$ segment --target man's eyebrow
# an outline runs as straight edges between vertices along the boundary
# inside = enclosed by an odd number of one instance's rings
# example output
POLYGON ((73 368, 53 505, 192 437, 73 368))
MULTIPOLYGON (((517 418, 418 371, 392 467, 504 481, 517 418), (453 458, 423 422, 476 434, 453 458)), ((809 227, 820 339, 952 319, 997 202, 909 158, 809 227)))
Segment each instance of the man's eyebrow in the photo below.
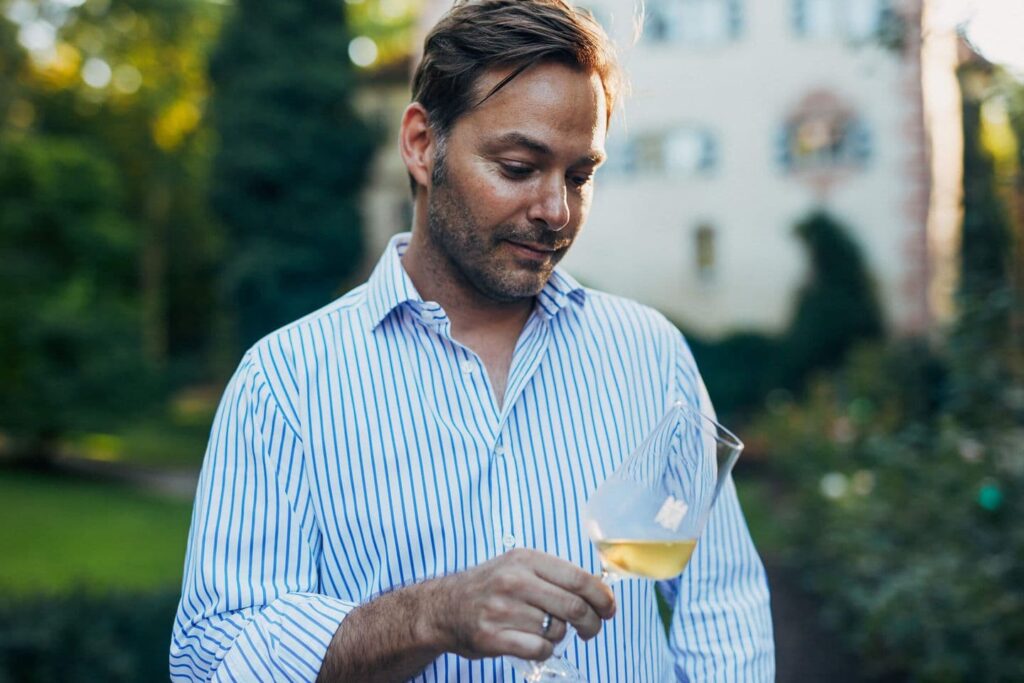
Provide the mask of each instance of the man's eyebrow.
POLYGON ((511 147, 521 147, 544 156, 553 156, 553 150, 547 145, 520 132, 513 131, 503 134, 494 140, 493 146, 502 148, 511 147))
MULTIPOLYGON (((553 150, 546 144, 517 131, 513 131, 504 134, 495 139, 492 146, 498 148, 517 147, 526 149, 542 156, 549 157, 554 155, 553 150)), ((594 150, 576 160, 573 165, 588 163, 596 166, 602 163, 607 156, 600 150, 594 150)))

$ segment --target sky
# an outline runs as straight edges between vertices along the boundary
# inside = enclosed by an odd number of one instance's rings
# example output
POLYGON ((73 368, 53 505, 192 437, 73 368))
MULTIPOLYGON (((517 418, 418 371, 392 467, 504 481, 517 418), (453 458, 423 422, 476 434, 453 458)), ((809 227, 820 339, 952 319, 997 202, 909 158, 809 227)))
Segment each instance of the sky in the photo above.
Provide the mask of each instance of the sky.
POLYGON ((932 0, 938 13, 938 20, 945 26, 962 25, 966 37, 987 60, 1012 68, 1020 76, 1024 77, 1024 0, 932 0))

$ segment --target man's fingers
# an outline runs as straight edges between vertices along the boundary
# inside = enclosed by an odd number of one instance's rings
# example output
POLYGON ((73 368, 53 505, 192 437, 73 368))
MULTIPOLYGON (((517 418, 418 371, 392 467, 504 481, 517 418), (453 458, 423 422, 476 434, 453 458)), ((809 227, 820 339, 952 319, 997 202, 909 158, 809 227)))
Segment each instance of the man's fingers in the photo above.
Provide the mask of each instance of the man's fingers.
POLYGON ((572 623, 582 638, 589 639, 600 631, 602 621, 600 616, 589 602, 582 597, 566 590, 560 586, 536 575, 530 583, 528 588, 520 593, 521 599, 528 605, 537 609, 543 621, 543 612, 550 613, 555 620, 572 623))
POLYGON ((541 608, 537 608, 527 605, 528 613, 519 625, 521 630, 528 633, 535 633, 554 643, 559 643, 566 633, 566 622, 553 614, 541 608))
POLYGON ((566 622, 556 617, 552 616, 551 623, 546 634, 545 638, 555 644, 556 644, 566 637, 567 630, 567 626, 566 622))
POLYGON ((497 651, 523 659, 537 661, 542 661, 551 657, 554 651, 554 643, 540 636, 517 630, 507 630, 500 633, 496 640, 497 651))
POLYGON ((537 551, 520 549, 511 551, 471 571, 470 576, 483 579, 480 588, 468 592, 478 595, 466 615, 469 619, 463 632, 470 635, 461 641, 464 654, 470 656, 491 656, 495 654, 509 654, 528 659, 543 659, 550 656, 552 647, 566 636, 568 624, 573 624, 582 639, 592 638, 600 631, 603 617, 607 618, 614 614, 614 600, 609 589, 596 577, 562 559, 537 551))
POLYGON ((600 631, 602 620, 589 604, 580 597, 556 588, 556 592, 547 602, 547 609, 554 617, 571 624, 575 627, 581 638, 585 640, 592 638, 600 631))
POLYGON ((536 563, 535 570, 539 577, 586 601, 596 614, 603 619, 610 619, 615 614, 615 602, 611 589, 596 576, 588 573, 576 566, 559 558, 547 556, 552 561, 536 563))

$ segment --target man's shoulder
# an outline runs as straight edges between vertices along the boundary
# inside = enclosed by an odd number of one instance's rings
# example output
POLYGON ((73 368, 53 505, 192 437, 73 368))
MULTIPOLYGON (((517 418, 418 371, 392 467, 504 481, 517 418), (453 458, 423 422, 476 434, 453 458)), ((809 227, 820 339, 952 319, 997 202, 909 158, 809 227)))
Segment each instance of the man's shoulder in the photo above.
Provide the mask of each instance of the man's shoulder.
POLYGON ((622 296, 594 289, 585 287, 586 302, 579 310, 581 319, 584 323, 592 325, 601 325, 616 324, 660 334, 679 335, 679 329, 660 312, 652 307, 622 296))
POLYGON ((364 304, 367 284, 363 283, 326 305, 269 333, 253 345, 249 351, 249 355, 264 358, 267 354, 293 356, 297 354, 316 354, 352 331, 363 329, 366 316, 364 304))

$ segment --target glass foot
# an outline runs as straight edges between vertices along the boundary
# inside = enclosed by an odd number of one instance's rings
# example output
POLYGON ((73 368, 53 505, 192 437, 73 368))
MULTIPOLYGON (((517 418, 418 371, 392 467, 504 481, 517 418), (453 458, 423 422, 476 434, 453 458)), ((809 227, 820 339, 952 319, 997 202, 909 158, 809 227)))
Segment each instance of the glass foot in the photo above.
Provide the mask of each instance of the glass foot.
POLYGON ((545 683, 549 682, 566 683, 588 683, 585 677, 571 664, 566 659, 559 657, 554 657, 544 662, 527 661, 514 658, 509 658, 517 672, 521 674, 528 683, 545 683))

